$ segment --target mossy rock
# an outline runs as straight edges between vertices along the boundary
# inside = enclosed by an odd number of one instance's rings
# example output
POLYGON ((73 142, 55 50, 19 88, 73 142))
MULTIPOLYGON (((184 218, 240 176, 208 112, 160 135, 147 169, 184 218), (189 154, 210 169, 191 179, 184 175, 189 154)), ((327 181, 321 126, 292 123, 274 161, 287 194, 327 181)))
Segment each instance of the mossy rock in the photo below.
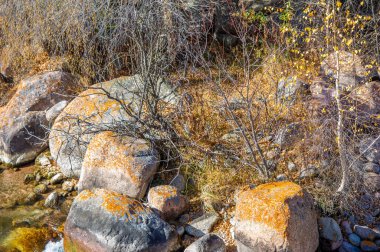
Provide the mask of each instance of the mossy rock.
POLYGON ((46 228, 29 228, 21 227, 23 228, 18 228, 14 230, 8 235, 3 244, 6 250, 4 251, 17 251, 21 252, 40 251, 44 249, 45 245, 49 240, 53 238, 53 232, 46 228))

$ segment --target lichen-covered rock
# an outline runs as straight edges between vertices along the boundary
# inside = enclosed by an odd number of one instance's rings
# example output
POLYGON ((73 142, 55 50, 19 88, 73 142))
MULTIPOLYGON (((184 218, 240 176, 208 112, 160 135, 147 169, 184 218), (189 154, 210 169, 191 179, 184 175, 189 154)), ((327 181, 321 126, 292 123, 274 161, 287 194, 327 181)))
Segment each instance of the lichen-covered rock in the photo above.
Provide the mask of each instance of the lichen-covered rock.
POLYGON ((188 202, 186 197, 180 194, 177 188, 173 186, 167 185, 163 185, 161 186, 157 186, 150 189, 148 195, 148 202, 151 208, 158 212, 161 217, 166 220, 171 220, 175 219, 188 209, 188 202))
POLYGON ((298 78, 293 76, 279 81, 277 90, 277 98, 278 102, 283 104, 286 105, 293 105, 296 101, 299 95, 304 94, 306 93, 310 86, 303 81, 298 78))
POLYGON ((106 131, 95 136, 91 141, 87 149, 83 163, 82 170, 78 186, 79 191, 95 188, 102 188, 110 190, 135 198, 142 198, 145 194, 147 188, 159 164, 159 160, 157 152, 144 140, 118 136, 112 132, 106 131))
POLYGON ((69 99, 67 95, 74 93, 71 91, 77 83, 71 75, 63 72, 56 71, 54 72, 49 72, 28 78, 21 81, 16 92, 7 104, 0 108, 0 161, 14 165, 20 165, 34 160, 47 146, 47 141, 43 141, 46 137, 49 122, 46 118, 46 111, 60 101, 69 99))
MULTIPOLYGON (((137 75, 129 77, 121 77, 107 82, 95 84, 90 88, 82 93, 71 102, 65 108, 55 121, 49 139, 49 146, 53 157, 64 174, 68 177, 79 177, 84 156, 88 145, 93 136, 100 131, 108 129, 110 125, 114 125, 118 123, 125 123, 131 119, 127 114, 120 103, 112 99, 108 98, 108 95, 130 105, 131 110, 137 110, 140 97, 135 94, 142 90, 143 84, 140 76, 137 75)), ((162 100, 171 104, 175 104, 178 98, 171 87, 167 84, 162 83, 160 87, 162 100)))
POLYGON ((151 209, 144 206, 138 201, 114 192, 108 191, 103 189, 83 190, 76 198, 72 206, 65 224, 64 237, 64 243, 65 251, 79 251, 88 252, 92 251, 103 252, 119 252, 130 251, 139 252, 174 251, 177 247, 177 236, 175 230, 168 224, 159 218, 151 209))
POLYGON ((300 186, 291 182, 275 182, 261 185, 253 189, 249 189, 241 191, 237 197, 237 199, 234 228, 234 236, 238 247, 238 251, 275 251, 314 252, 318 248, 319 240, 317 220, 317 216, 313 206, 313 200, 300 186))
POLYGON ((198 238, 203 236, 206 234, 210 233, 213 227, 218 221, 221 218, 215 213, 207 213, 193 220, 185 226, 185 229, 186 233, 190 235, 198 238))

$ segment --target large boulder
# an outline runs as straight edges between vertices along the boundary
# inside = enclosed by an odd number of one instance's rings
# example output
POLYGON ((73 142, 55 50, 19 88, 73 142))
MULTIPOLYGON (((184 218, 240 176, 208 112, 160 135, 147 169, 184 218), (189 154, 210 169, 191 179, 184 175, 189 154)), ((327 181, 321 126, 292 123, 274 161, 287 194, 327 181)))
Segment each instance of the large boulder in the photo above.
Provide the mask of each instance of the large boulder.
MULTIPOLYGON (((49 146, 53 157, 64 174, 69 177, 79 177, 84 156, 88 145, 93 136, 97 133, 105 130, 117 124, 123 124, 131 120, 122 106, 128 104, 131 110, 136 111, 140 100, 140 95, 144 86, 141 77, 137 75, 129 77, 121 77, 107 82, 95 84, 75 98, 63 111, 55 121, 49 139, 49 146)), ((164 82, 158 83, 160 92, 160 98, 167 103, 175 104, 179 101, 172 87, 164 82)))
POLYGON ((68 100, 74 89, 77 83, 73 76, 63 72, 55 71, 45 73, 28 78, 21 81, 16 92, 8 103, 4 106, 0 108, 0 161, 14 165, 19 165, 34 160, 47 146, 46 136, 48 131, 48 127, 51 122, 46 117, 46 111, 58 103, 64 100, 68 100))
POLYGON ((146 207, 138 201, 114 192, 109 191, 102 189, 96 189, 91 191, 87 190, 81 192, 74 201, 65 224, 64 235, 64 245, 65 251, 79 251, 88 252, 92 251, 103 252, 145 251, 143 252, 168 251, 174 251, 177 247, 177 236, 175 230, 167 223, 159 218, 151 209, 146 207))
POLYGON ((348 97, 347 106, 349 106, 349 109, 353 110, 354 115, 360 116, 360 120, 364 120, 367 122, 369 118, 373 115, 377 116, 380 112, 380 81, 372 81, 374 82, 369 82, 362 85, 352 91, 348 97))
POLYGON ((313 200, 300 186, 291 182, 275 182, 273 183, 263 184, 253 189, 242 190, 237 196, 236 207, 234 230, 234 235, 238 248, 238 252, 253 251, 281 251, 304 252, 315 252, 318 247, 319 241, 317 215, 313 207, 313 200))
POLYGON ((142 198, 145 194, 147 188, 159 164, 159 160, 158 153, 145 141, 140 139, 136 139, 124 136, 117 136, 114 132, 106 131, 96 135, 89 144, 83 162, 78 188, 79 191, 95 188, 102 188, 110 190, 135 198, 142 198))
POLYGON ((344 51, 340 51, 332 53, 325 58, 321 63, 321 70, 322 74, 330 79, 330 80, 335 82, 338 77, 338 68, 339 70, 339 84, 341 89, 346 91, 350 91, 356 87, 360 84, 370 80, 374 77, 378 76, 376 69, 372 68, 367 70, 362 64, 360 57, 351 53, 344 51))

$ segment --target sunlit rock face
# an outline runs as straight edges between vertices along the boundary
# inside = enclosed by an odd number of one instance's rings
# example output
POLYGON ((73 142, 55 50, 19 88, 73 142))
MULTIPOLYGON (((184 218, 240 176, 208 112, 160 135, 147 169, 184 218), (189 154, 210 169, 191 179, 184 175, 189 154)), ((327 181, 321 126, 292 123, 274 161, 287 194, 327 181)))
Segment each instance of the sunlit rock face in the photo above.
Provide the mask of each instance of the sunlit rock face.
POLYGON ((318 248, 319 241, 318 240, 319 234, 318 233, 317 216, 313 206, 313 201, 309 195, 298 185, 291 182, 275 182, 273 183, 263 184, 253 189, 245 190, 239 193, 237 200, 234 230, 235 238, 239 251, 278 251, 313 252, 318 248))

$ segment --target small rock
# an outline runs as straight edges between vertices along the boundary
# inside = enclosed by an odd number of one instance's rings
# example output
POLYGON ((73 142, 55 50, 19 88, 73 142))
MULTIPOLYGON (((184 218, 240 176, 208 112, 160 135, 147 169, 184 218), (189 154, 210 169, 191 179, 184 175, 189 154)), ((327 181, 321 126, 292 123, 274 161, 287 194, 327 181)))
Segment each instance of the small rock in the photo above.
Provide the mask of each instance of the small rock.
POLYGON ((190 215, 188 214, 184 214, 179 218, 178 222, 179 220, 179 223, 184 224, 188 223, 190 219, 190 215))
POLYGON ((47 166, 51 165, 51 163, 49 159, 45 156, 41 156, 39 159, 39 162, 40 166, 47 166))
POLYGON ((380 233, 376 232, 370 228, 365 226, 355 225, 354 227, 354 231, 358 236, 364 240, 370 240, 372 241, 376 239, 376 238, 380 238, 380 233))
POLYGON ((312 165, 310 165, 306 168, 303 168, 300 173, 299 177, 300 179, 311 178, 317 175, 317 171, 318 172, 316 167, 312 165))
POLYGON ((64 175, 61 173, 57 173, 57 174, 53 176, 50 180, 50 183, 54 185, 54 184, 58 184, 62 182, 64 178, 64 175))
POLYGON ((344 221, 341 223, 342 231, 347 235, 349 235, 353 233, 352 229, 351 228, 350 223, 348 221, 344 221))
POLYGON ((188 206, 188 202, 187 198, 179 193, 176 187, 168 185, 164 185, 160 186, 157 186, 150 189, 148 193, 148 202, 152 209, 154 209, 163 219, 168 220, 175 219, 181 214, 187 210, 188 206))
POLYGON ((63 213, 67 215, 69 213, 71 206, 73 202, 74 201, 70 199, 66 199, 62 204, 60 207, 60 209, 62 212, 63 213))
POLYGON ((29 193, 27 197, 24 199, 23 204, 27 205, 31 205, 35 203, 38 199, 38 194, 37 194, 33 192, 29 193))
POLYGON ((347 241, 343 241, 342 245, 339 249, 339 252, 361 252, 359 248, 354 246, 348 242, 347 241))
POLYGON ((367 190, 371 192, 375 192, 380 190, 380 175, 372 172, 366 172, 363 177, 364 181, 364 185, 365 185, 367 190))
POLYGON ((190 222, 185 228, 186 233, 195 237, 201 237, 206 234, 208 234, 219 219, 220 218, 217 214, 213 213, 206 213, 200 217, 190 222))
POLYGON ((35 176, 32 174, 26 174, 24 178, 24 184, 27 184, 35 180, 35 176))
POLYGON ((178 235, 181 236, 184 234, 185 230, 186 229, 182 226, 178 226, 180 227, 177 227, 176 232, 177 230, 178 235))
POLYGON ((372 172, 378 174, 380 174, 380 165, 376 164, 377 163, 373 163, 369 162, 371 163, 366 163, 363 168, 364 170, 364 171, 368 172, 372 172))
POLYGON ((366 240, 361 242, 360 247, 362 251, 367 252, 378 251, 379 248, 378 247, 374 242, 368 241, 366 240))
POLYGON ((35 181, 38 182, 40 182, 42 178, 42 177, 40 173, 37 173, 35 177, 35 181))
POLYGON ((354 245, 356 246, 360 246, 361 240, 361 238, 357 235, 353 233, 349 235, 348 238, 349 242, 354 245))
POLYGON ((37 194, 43 194, 47 192, 48 190, 48 189, 47 185, 43 184, 41 184, 37 185, 34 189, 34 192, 37 194))
POLYGON ((343 241, 343 237, 339 226, 335 220, 329 217, 323 217, 318 219, 318 223, 321 242, 321 246, 324 251, 333 251, 339 248, 341 245, 343 241))
POLYGON ((47 178, 50 179, 56 175, 57 173, 53 171, 47 173, 47 178))
POLYGON ((283 181, 287 180, 287 176, 284 174, 279 174, 276 178, 277 181, 283 181))
POLYGON ((288 162, 288 169, 291 173, 292 172, 296 170, 296 165, 292 162, 288 162))
POLYGON ((63 190, 69 192, 73 191, 74 187, 75 187, 75 183, 72 181, 65 181, 64 183, 63 181, 62 188, 63 190))
POLYGON ((185 250, 185 252, 224 252, 226 251, 226 247, 224 241, 218 236, 214 234, 207 234, 202 237, 194 242, 188 247, 185 250))
POLYGON ((186 182, 184 176, 180 174, 179 174, 171 181, 170 185, 171 185, 177 188, 178 191, 180 192, 184 191, 186 186, 186 182))
POLYGON ((52 192, 46 199, 44 205, 46 207, 52 208, 56 206, 58 203, 58 193, 56 192, 52 192))

